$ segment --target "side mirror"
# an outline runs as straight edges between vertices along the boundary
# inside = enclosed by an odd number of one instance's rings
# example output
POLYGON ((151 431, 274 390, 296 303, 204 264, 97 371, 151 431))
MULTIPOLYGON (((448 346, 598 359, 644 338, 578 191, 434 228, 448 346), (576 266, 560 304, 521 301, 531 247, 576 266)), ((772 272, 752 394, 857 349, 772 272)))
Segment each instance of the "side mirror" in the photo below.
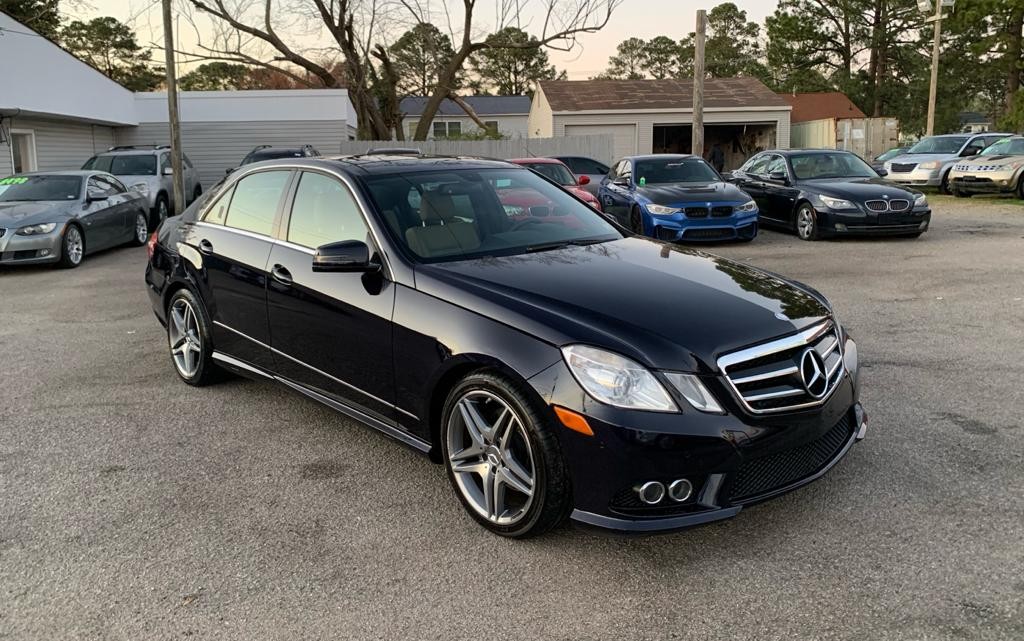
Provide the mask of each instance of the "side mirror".
POLYGON ((371 262, 369 248, 365 242, 352 240, 332 243, 318 247, 314 255, 312 265, 312 272, 369 272, 379 270, 381 265, 371 262))
POLYGON ((101 202, 108 200, 108 194, 91 193, 88 194, 86 199, 87 203, 101 202))
POLYGON ((768 176, 769 180, 776 182, 780 182, 784 184, 789 184, 789 180, 787 172, 783 171, 773 171, 768 176))
POLYGON ((623 187, 631 187, 631 182, 629 178, 623 177, 616 177, 612 182, 612 184, 623 187))
POLYGON ((578 178, 578 185, 583 186, 590 184, 591 180, 588 175, 579 175, 578 178))
POLYGON ((877 171, 876 169, 877 173, 880 177, 884 177, 887 176, 889 172, 886 169, 882 168, 878 168, 877 171))
POLYGON ((173 174, 173 167, 169 165, 164 167, 163 166, 162 175, 165 176, 172 176, 173 174))
POLYGON ((977 155, 981 152, 980 148, 972 146, 966 148, 961 152, 960 157, 969 157, 977 155))

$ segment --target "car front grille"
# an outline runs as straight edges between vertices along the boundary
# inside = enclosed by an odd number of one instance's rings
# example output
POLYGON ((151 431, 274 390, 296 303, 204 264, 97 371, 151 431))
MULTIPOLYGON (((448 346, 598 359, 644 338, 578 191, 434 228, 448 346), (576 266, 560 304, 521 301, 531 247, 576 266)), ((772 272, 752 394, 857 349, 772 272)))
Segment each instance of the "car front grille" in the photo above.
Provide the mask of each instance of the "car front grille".
POLYGON ((917 163, 892 163, 890 166, 892 173, 908 173, 913 171, 917 167, 917 163))
POLYGON ((745 409, 754 414, 765 414, 797 410, 822 405, 835 390, 844 372, 841 338, 833 321, 827 321, 790 336, 721 356, 717 362, 734 394, 745 409))
POLYGON ((732 477, 729 492, 730 501, 739 501, 765 494, 792 484, 813 475, 833 461, 852 434, 852 424, 848 415, 847 414, 827 432, 816 440, 794 448, 745 461, 732 477))
POLYGON ((1009 169, 1008 167, 999 165, 980 165, 972 166, 968 164, 959 164, 954 166, 955 171, 989 172, 1009 169))
POLYGON ((893 200, 870 200, 865 203, 869 210, 880 213, 887 212, 902 212, 908 210, 911 204, 909 200, 901 199, 895 199, 893 200))
POLYGON ((713 217, 727 217, 733 214, 733 206, 714 206, 711 211, 713 217))
POLYGON ((688 229, 683 232, 683 239, 712 240, 732 239, 736 233, 732 228, 698 228, 696 229, 688 229))
POLYGON ((708 217, 709 213, 709 208, 705 206, 698 207, 694 206, 695 207, 686 207, 684 211, 686 216, 692 218, 703 218, 708 217))

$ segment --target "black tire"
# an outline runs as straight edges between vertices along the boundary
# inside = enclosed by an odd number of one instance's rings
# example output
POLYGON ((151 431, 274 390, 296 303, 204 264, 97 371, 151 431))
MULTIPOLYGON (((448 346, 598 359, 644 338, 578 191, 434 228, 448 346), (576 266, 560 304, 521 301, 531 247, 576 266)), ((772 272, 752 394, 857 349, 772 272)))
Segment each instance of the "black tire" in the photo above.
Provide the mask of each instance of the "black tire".
POLYGON ((947 171, 942 177, 940 184, 939 190, 941 194, 948 195, 952 194, 949 182, 949 171, 947 171))
POLYGON ((643 218, 639 207, 635 206, 631 210, 629 222, 631 231, 638 235, 645 235, 643 227, 643 218))
MULTIPOLYGON (((511 538, 527 538, 543 534, 560 525, 568 519, 573 504, 571 484, 567 467, 554 432, 557 428, 552 410, 535 398, 529 388, 501 374, 492 372, 477 372, 464 377, 449 394, 442 413, 441 440, 443 461, 452 489, 468 514, 482 526, 498 535, 511 538), (452 430, 461 429, 464 424, 461 415, 454 417, 460 402, 475 395, 495 397, 515 414, 523 428, 518 434, 519 438, 528 437, 533 475, 532 497, 517 521, 508 526, 493 522, 478 512, 460 487, 453 466, 450 442, 452 430)), ((487 464, 487 453, 480 453, 481 464, 487 464)))
POLYGON ((132 237, 130 241, 131 245, 136 247, 145 245, 148 240, 150 230, 151 232, 149 217, 143 210, 136 213, 133 229, 132 237))
POLYGON ((805 202, 798 206, 795 215, 795 230, 799 238, 803 240, 810 241, 818 240, 820 237, 815 210, 810 204, 805 202))
POLYGON ((171 215, 167 194, 161 193, 157 197, 153 212, 153 221, 151 226, 152 230, 158 228, 165 218, 171 215))
POLYGON ((85 240, 84 233, 81 228, 74 224, 68 224, 63 231, 61 242, 61 255, 58 264, 61 268, 70 269, 78 267, 84 259, 85 251, 85 240))
POLYGON ((954 186, 952 189, 952 194, 957 198, 971 198, 972 194, 964 192, 954 186))
POLYGON ((198 387, 208 385, 221 379, 221 371, 213 360, 212 325, 204 305, 190 290, 184 288, 176 291, 169 300, 167 310, 167 321, 168 343, 174 369, 180 378, 187 384, 198 387), (192 352, 197 366, 191 373, 182 370, 175 358, 175 333, 177 325, 172 315, 180 301, 189 306, 194 314, 196 334, 199 340, 198 353, 192 352))
POLYGON ((1016 196, 1021 199, 1024 199, 1024 174, 1019 178, 1016 190, 1016 196))

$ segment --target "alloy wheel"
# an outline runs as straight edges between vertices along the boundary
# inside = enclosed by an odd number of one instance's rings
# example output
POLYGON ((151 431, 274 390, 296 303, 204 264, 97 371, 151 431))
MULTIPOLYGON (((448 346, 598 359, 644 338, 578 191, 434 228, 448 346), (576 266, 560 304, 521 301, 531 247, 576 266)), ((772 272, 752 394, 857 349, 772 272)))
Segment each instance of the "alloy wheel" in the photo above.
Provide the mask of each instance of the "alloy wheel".
POLYGON ((65 247, 68 260, 72 265, 77 265, 82 261, 84 245, 81 233, 77 227, 72 225, 68 227, 65 233, 65 247))
POLYGON ((482 517, 493 523, 504 526, 517 524, 525 517, 533 502, 536 484, 536 464, 532 448, 522 420, 510 405, 496 395, 482 390, 472 390, 465 393, 457 402, 450 416, 447 433, 449 458, 448 464, 453 473, 457 488, 469 506, 482 517))
POLYGON ((140 213, 136 216, 135 233, 136 241, 140 244, 145 244, 148 239, 148 222, 147 218, 144 214, 140 213))
POLYGON ((183 298, 177 298, 170 308, 168 331, 170 348, 175 365, 181 375, 186 378, 191 378, 195 376, 201 364, 202 342, 197 315, 191 304, 183 298))
POLYGON ((168 216, 168 205, 166 200, 161 198, 158 202, 158 217, 160 222, 164 221, 168 216))
POLYGON ((797 214, 797 227, 798 235, 804 240, 812 238, 815 223, 813 218, 813 214, 810 209, 806 207, 802 207, 797 214))

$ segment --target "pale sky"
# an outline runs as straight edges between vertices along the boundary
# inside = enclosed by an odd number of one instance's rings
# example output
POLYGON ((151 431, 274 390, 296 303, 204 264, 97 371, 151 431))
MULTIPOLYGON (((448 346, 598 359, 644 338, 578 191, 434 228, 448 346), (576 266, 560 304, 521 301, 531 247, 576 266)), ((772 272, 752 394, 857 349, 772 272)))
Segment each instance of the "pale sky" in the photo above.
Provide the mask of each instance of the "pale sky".
MULTIPOLYGON (((618 43, 630 37, 651 38, 660 34, 680 39, 694 30, 696 10, 702 8, 709 10, 719 3, 689 0, 624 0, 605 29, 598 33, 581 37, 579 48, 570 53, 550 51, 549 56, 558 69, 567 69, 570 79, 584 79, 598 74, 605 70, 609 56, 613 54, 618 43)), ((86 4, 77 13, 79 17, 88 18, 103 15, 111 15, 123 21, 131 20, 139 35, 139 42, 144 45, 162 41, 159 0, 85 0, 86 4)), ((777 4, 777 0, 733 0, 736 5, 747 12, 749 19, 763 25, 764 18, 773 12, 777 4)), ((179 20, 179 47, 188 51, 195 42, 195 35, 184 20, 179 20)), ((330 46, 331 40, 306 37, 301 41, 307 46, 330 46)), ((461 6, 461 2, 447 1, 461 6)), ((490 4, 482 1, 481 6, 490 4)), ((534 1, 535 6, 541 3, 534 1)))

